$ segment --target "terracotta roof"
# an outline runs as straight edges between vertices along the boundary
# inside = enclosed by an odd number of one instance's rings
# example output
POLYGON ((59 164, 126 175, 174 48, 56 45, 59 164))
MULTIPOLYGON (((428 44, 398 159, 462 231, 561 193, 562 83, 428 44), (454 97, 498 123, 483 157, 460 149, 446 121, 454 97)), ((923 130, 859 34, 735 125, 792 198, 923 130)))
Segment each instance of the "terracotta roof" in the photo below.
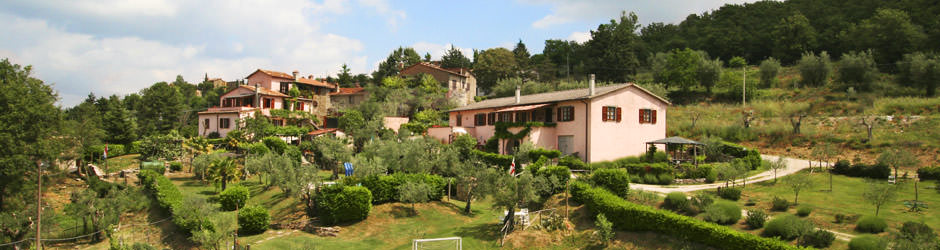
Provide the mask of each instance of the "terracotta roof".
MULTIPOLYGON (((260 87, 259 92, 260 94, 265 95, 272 96, 285 97, 289 97, 291 96, 285 94, 262 87, 260 87)), ((245 85, 240 85, 237 87, 241 88, 245 88, 251 91, 255 91, 255 86, 245 85)), ((235 90, 234 88, 232 91, 226 92, 223 96, 228 93, 235 90)))
POLYGON ((450 110, 451 111, 458 111, 491 108, 497 108, 537 104, 547 103, 571 100, 591 99, 597 97, 622 89, 630 87, 634 87, 670 106, 670 102, 632 83, 619 84, 596 87, 594 95, 589 95, 587 88, 559 91, 527 95, 520 96, 520 103, 515 103, 515 96, 505 97, 486 100, 470 104, 450 110))
POLYGON ((456 75, 461 76, 466 76, 466 75, 459 72, 460 68, 447 68, 449 69, 442 68, 437 65, 431 63, 425 62, 420 62, 406 68, 402 70, 402 72, 406 71, 408 69, 419 66, 424 66, 433 69, 456 75))
POLYGON ((293 80, 295 78, 291 75, 286 73, 276 71, 261 69, 257 69, 256 71, 248 75, 249 77, 259 72, 263 73, 270 76, 280 78, 293 80))
POLYGON ((357 94, 365 91, 366 90, 362 87, 356 87, 354 88, 340 88, 340 91, 338 92, 332 92, 328 95, 348 95, 357 94))
POLYGON ((324 82, 313 79, 301 77, 299 79, 294 82, 310 85, 329 88, 334 88, 337 86, 331 83, 325 82, 324 82))

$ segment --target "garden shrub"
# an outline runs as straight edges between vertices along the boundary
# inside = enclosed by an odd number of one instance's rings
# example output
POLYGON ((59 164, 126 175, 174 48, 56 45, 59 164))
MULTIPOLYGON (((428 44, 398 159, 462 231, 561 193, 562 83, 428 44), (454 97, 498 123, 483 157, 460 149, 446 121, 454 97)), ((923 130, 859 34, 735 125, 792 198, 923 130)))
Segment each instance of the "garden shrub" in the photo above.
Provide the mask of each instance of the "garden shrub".
POLYGON ((706 193, 700 193, 691 197, 689 201, 691 210, 690 213, 695 214, 699 213, 703 211, 710 205, 714 202, 714 197, 706 193))
POLYGON ((789 203, 786 199, 779 197, 775 196, 772 201, 772 206, 771 210, 774 211, 787 211, 789 207, 789 203))
POLYGON ((177 172, 182 170, 183 164, 180 162, 170 162, 169 166, 171 171, 177 172))
POLYGON ((719 188, 718 193, 719 197, 723 198, 724 199, 736 201, 740 199, 742 191, 738 188, 730 187, 719 188))
POLYGON ((540 167, 546 166, 549 162, 550 161, 547 157, 543 156, 540 156, 536 161, 530 164, 525 167, 525 170, 530 172, 533 175, 537 175, 538 171, 542 168, 540 167))
POLYGON ((150 170, 142 170, 138 175, 143 184, 154 196, 157 200, 157 204, 164 209, 165 209, 172 215, 174 224, 188 232, 194 229, 202 227, 202 228, 211 227, 212 225, 207 218, 188 218, 179 215, 184 210, 191 209, 183 207, 183 195, 179 190, 167 177, 150 170))
POLYGON ((706 208, 704 212, 704 219, 707 221, 713 222, 724 225, 728 225, 736 223, 741 217, 741 209, 735 203, 728 201, 717 201, 711 205, 706 208))
POLYGON ((590 170, 591 169, 589 164, 583 162, 580 158, 570 155, 562 157, 559 161, 558 165, 567 167, 570 169, 586 170, 590 170))
POLYGON ((527 152, 529 159, 538 159, 543 156, 544 156, 549 159, 553 159, 558 158, 561 156, 561 152, 558 150, 551 150, 540 148, 539 148, 531 150, 527 152))
POLYGON ((812 212, 813 208, 808 206, 800 206, 797 210, 797 215, 801 217, 805 217, 809 215, 812 212))
POLYGON ((287 148, 288 144, 284 141, 278 137, 274 136, 263 137, 262 140, 263 144, 269 149, 274 152, 278 154, 283 154, 287 148))
POLYGON ((137 140, 139 141, 134 141, 129 144, 125 147, 125 151, 129 154, 139 154, 140 152, 141 144, 144 142, 137 140))
POLYGON ((922 180, 940 180, 940 166, 937 166, 933 167, 929 167, 921 168, 917 170, 918 177, 922 180))
POLYGON ((208 139, 216 139, 220 138, 220 133, 216 132, 217 131, 213 131, 211 132, 207 135, 208 139))
POLYGON ((232 185, 225 190, 219 193, 218 198, 221 208, 225 211, 233 211, 237 208, 245 207, 245 204, 250 197, 250 193, 247 187, 239 185, 232 185))
POLYGON ((399 184, 396 188, 396 199, 398 196, 397 191, 401 184, 408 182, 422 183, 426 184, 430 187, 430 191, 429 196, 430 200, 441 200, 446 190, 446 182, 444 178, 438 175, 426 174, 413 174, 397 173, 392 175, 397 179, 399 184))
POLYGON ((656 175, 648 174, 650 175, 643 175, 641 179, 642 180, 641 183, 646 184, 656 184, 658 183, 658 179, 656 175))
POLYGON ((375 204, 379 204, 396 201, 398 197, 398 193, 397 189, 402 183, 395 177, 388 175, 371 175, 361 179, 362 186, 370 190, 373 198, 372 201, 375 204))
POLYGON ((859 235, 855 237, 849 242, 848 246, 850 250, 885 250, 887 247, 887 241, 875 235, 866 234, 864 235, 859 235))
POLYGON ((508 169, 513 159, 513 155, 506 155, 495 153, 486 152, 478 150, 471 150, 471 154, 472 154, 478 157, 485 163, 490 166, 499 166, 497 167, 508 169))
POLYGON ((598 169, 592 173, 590 180, 596 185, 606 189, 620 197, 626 197, 629 192, 629 182, 630 178, 626 170, 620 169, 598 169))
POLYGON ((270 222, 270 216, 268 211, 264 207, 257 205, 250 205, 239 210, 237 217, 240 232, 244 231, 245 233, 252 234, 262 233, 268 229, 270 222))
POLYGON ((672 192, 668 193, 661 207, 677 212, 683 212, 688 211, 690 206, 690 202, 684 193, 680 192, 672 192))
POLYGON ((815 248, 820 248, 820 249, 829 247, 835 239, 835 235, 831 232, 821 229, 817 229, 817 230, 809 232, 800 237, 798 244, 802 246, 814 247, 815 248))
POLYGON ((801 219, 791 214, 785 214, 776 217, 766 223, 763 233, 765 236, 772 237, 777 236, 785 240, 792 240, 808 232, 813 229, 813 225, 809 222, 801 219))
MULTIPOLYGON (((567 167, 563 166, 548 166, 540 168, 537 172, 537 175, 542 176, 546 178, 554 178, 558 181, 555 185, 549 186, 550 194, 555 194, 563 192, 565 189, 565 184, 569 181, 571 173, 567 167)), ((629 185, 625 181, 623 185, 629 185)), ((544 159, 544 157, 541 158, 544 159)))
POLYGON ((322 221, 328 224, 357 221, 365 219, 368 215, 372 207, 372 196, 370 191, 366 187, 337 185, 322 187, 314 201, 317 215, 322 221))
POLYGON ((891 169, 887 165, 880 163, 873 165, 860 164, 852 165, 846 160, 841 160, 834 165, 832 171, 833 173, 853 177, 858 177, 878 179, 887 179, 891 172, 891 169))
POLYGON ((938 242, 937 235, 933 229, 923 222, 906 221, 898 231, 897 238, 897 242, 894 248, 899 249, 907 249, 924 248, 927 246, 932 246, 940 250, 940 242, 938 242))
POLYGON ((634 164, 623 164, 619 166, 626 169, 628 173, 635 175, 652 175, 656 176, 662 174, 674 174, 675 168, 671 165, 667 163, 638 163, 634 164))
POLYGON ((264 143, 258 142, 259 143, 254 143, 250 144, 247 148, 248 154, 255 155, 264 155, 270 152, 271 151, 264 143))
POLYGON ((657 176, 657 180, 658 180, 657 184, 662 185, 668 185, 672 184, 674 180, 674 176, 670 174, 666 173, 662 173, 657 176))
POLYGON ((883 232, 887 228, 887 224, 883 218, 872 216, 864 216, 856 223, 856 230, 860 232, 869 233, 879 233, 883 232))
POLYGON ((671 236, 683 238, 717 248, 730 249, 797 249, 797 247, 774 239, 764 238, 727 227, 703 221, 664 210, 628 202, 618 197, 605 189, 592 187, 582 182, 572 182, 571 187, 572 198, 586 205, 588 209, 594 213, 604 213, 613 224, 615 228, 631 231, 652 231, 671 236))
POLYGON ((748 209, 747 212, 747 216, 745 219, 745 223, 752 229, 758 229, 763 227, 765 223, 769 216, 764 210, 758 209, 748 209))

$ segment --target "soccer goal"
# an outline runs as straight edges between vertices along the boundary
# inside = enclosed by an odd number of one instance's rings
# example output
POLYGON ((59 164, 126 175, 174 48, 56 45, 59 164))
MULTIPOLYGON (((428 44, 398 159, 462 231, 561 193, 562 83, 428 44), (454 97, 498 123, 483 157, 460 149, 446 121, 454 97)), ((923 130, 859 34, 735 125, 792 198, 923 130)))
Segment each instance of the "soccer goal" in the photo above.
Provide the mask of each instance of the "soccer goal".
POLYGON ((413 239, 413 250, 436 249, 453 249, 462 250, 462 239, 459 237, 450 237, 446 238, 422 239, 413 239))

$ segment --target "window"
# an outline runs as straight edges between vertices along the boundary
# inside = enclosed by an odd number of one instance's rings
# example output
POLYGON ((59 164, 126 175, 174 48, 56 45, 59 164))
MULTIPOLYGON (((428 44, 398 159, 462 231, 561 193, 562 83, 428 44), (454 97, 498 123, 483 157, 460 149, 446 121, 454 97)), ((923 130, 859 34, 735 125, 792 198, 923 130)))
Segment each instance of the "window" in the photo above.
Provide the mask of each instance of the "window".
POLYGON ((487 125, 494 125, 496 121, 496 113, 488 113, 487 116, 487 125))
POLYGON ((610 106, 603 106, 602 109, 602 121, 607 121, 620 122, 621 120, 621 109, 620 107, 610 106))
POLYGON ((272 120, 272 124, 276 126, 284 126, 284 120, 276 119, 278 120, 272 120))
POLYGON ((263 108, 272 108, 273 106, 273 99, 268 98, 264 98, 263 101, 263 108))
POLYGON ((512 122, 513 120, 513 114, 509 112, 502 112, 504 113, 499 113, 499 117, 498 122, 512 122))
POLYGON ((280 85, 280 92, 284 94, 288 94, 290 86, 290 83, 286 82, 281 82, 280 85))
POLYGON ((210 119, 206 118, 205 120, 204 118, 204 129, 208 129, 210 125, 210 119))
POLYGON ((228 118, 223 118, 219 119, 219 128, 224 128, 226 129, 230 127, 230 119, 228 118))
POLYGON ((477 114, 474 116, 475 122, 475 126, 482 126, 486 125, 487 120, 486 119, 487 114, 479 113, 481 114, 477 114))
POLYGON ((564 106, 558 108, 558 121, 573 121, 574 119, 574 110, 573 106, 564 106))
POLYGON ((462 116, 461 114, 457 114, 456 117, 456 126, 462 126, 462 116))
POLYGON ((544 111, 545 116, 543 121, 546 122, 551 122, 553 121, 552 116, 552 109, 550 108, 546 109, 544 111))
POLYGON ((306 103, 302 102, 297 102, 296 109, 297 110, 302 110, 300 111, 304 110, 304 104, 306 103))
POLYGON ((639 123, 642 124, 646 123, 655 124, 656 122, 656 110, 650 109, 640 109, 639 112, 639 123))
POLYGON ((522 111, 516 113, 516 121, 519 122, 526 122, 529 120, 528 117, 528 112, 522 111))

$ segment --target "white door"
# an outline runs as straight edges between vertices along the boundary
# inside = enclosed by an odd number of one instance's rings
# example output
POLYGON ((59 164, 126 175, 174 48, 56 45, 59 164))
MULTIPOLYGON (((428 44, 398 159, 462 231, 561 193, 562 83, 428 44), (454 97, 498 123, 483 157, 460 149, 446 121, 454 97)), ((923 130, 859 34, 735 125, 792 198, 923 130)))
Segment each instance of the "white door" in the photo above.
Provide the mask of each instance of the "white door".
POLYGON ((561 151, 562 155, 568 155, 572 153, 573 149, 573 135, 561 135, 563 136, 558 136, 558 150, 561 151))

